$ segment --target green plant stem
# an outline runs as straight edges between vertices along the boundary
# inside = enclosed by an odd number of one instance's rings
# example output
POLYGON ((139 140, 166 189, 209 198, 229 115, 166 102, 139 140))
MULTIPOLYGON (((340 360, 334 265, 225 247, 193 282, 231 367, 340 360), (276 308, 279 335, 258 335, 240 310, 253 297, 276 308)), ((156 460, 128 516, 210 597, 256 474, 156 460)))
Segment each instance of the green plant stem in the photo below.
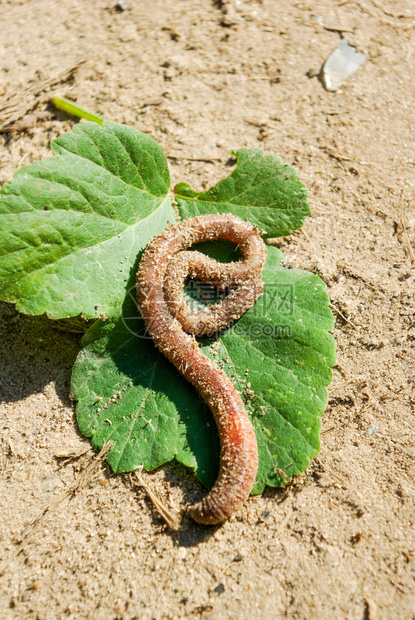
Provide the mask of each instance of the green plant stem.
POLYGON ((64 98, 54 97, 52 101, 53 105, 57 108, 73 116, 76 116, 83 119, 95 122, 102 126, 103 122, 102 118, 81 108, 73 103, 73 102, 64 98))

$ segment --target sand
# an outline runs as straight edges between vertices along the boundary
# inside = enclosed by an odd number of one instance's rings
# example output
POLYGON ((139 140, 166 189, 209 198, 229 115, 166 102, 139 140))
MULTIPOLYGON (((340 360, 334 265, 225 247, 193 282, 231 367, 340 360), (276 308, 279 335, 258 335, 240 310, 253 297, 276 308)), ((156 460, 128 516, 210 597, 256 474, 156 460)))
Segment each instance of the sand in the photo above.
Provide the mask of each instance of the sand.
MULTIPOLYGON (((226 2, 177 0, 127 1, 127 11, 118 11, 108 1, 4 0, 0 4, 0 122, 16 114, 0 136, 0 184, 10 180, 18 168, 50 155, 50 141, 72 127, 75 121, 47 104, 51 92, 76 99, 78 104, 109 119, 129 124, 157 139, 168 156, 173 184, 182 180, 203 189, 229 173, 229 150, 257 146, 295 166, 308 189, 312 212, 302 230, 277 243, 287 256, 286 265, 312 270, 326 282, 336 320, 334 331, 338 360, 322 425, 322 450, 305 472, 280 491, 269 489, 250 500, 239 514, 219 528, 205 528, 185 519, 180 530, 171 533, 142 490, 132 487, 127 476, 115 475, 100 461, 82 489, 71 491, 94 454, 78 432, 70 396, 70 371, 81 345, 79 335, 58 331, 46 318, 21 316, 10 304, 0 304, 0 553, 0 618, 5 619, 211 619, 415 619, 414 280, 415 224, 414 194, 415 10, 411 0, 330 0, 226 2), (327 93, 316 75, 342 35, 368 58, 338 93, 327 93), (28 523, 66 492, 65 497, 28 530, 28 523), (48 83, 73 67, 73 73, 48 91, 48 83), (64 449, 86 453, 67 459, 55 458, 64 449), (15 93, 17 113, 4 106, 15 93)), ((182 469, 170 466, 142 476, 163 500, 180 510, 189 496, 202 495, 200 484, 182 469)))

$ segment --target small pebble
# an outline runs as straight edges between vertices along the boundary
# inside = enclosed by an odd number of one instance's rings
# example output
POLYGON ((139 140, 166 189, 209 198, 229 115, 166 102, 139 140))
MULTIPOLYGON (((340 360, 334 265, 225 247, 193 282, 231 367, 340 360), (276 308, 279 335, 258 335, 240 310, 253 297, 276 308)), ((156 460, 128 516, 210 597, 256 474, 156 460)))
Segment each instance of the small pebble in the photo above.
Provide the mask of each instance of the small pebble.
POLYGON ((367 436, 375 436, 378 432, 378 428, 376 425, 372 424, 364 431, 364 434, 367 436))
POLYGON ((42 490, 45 492, 52 492, 55 490, 56 484, 57 481, 55 477, 52 476, 42 477, 41 482, 42 490))
POLYGON ((225 590, 225 587, 223 583, 219 583, 215 588, 214 590, 218 595, 222 594, 225 590))
POLYGON ((354 47, 350 46, 345 38, 342 38, 338 45, 325 62, 322 69, 322 78, 324 87, 331 92, 335 92, 341 87, 345 80, 349 77, 365 62, 366 58, 365 54, 356 51, 354 47))

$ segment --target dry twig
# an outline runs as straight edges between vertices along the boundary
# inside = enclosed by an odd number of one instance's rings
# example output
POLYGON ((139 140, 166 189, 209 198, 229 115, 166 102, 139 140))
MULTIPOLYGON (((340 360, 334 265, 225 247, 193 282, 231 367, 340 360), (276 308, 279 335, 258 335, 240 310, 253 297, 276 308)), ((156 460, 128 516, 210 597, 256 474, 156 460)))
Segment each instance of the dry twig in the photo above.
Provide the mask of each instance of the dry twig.
POLYGON ((415 265, 415 256, 411 241, 407 232, 407 228, 404 219, 404 193, 403 189, 401 193, 400 204, 400 218, 399 225, 400 229, 399 232, 402 236, 403 242, 409 256, 411 262, 411 266, 414 267, 415 265))
MULTIPOLYGON (((157 511, 171 530, 177 530, 179 523, 179 516, 176 510, 172 510, 165 505, 154 492, 148 484, 144 480, 141 474, 142 468, 141 468, 135 472, 135 477, 140 487, 144 489, 147 495, 157 511)), ((135 486, 135 481, 130 473, 129 479, 132 485, 135 486)))
POLYGON ((358 329, 358 327, 341 312, 333 303, 330 303, 329 306, 342 318, 356 329, 358 329))
POLYGON ((53 511, 61 503, 66 499, 73 496, 95 478, 99 470, 101 463, 112 446, 112 441, 105 442, 100 452, 91 459, 73 483, 60 495, 52 502, 43 508, 26 526, 18 543, 20 547, 29 535, 33 534, 35 530, 43 518, 47 513, 53 511))
POLYGON ((51 95, 50 91, 55 87, 71 79, 76 71, 86 60, 82 60, 77 62, 74 66, 62 72, 57 76, 53 78, 47 78, 41 81, 37 81, 27 88, 23 85, 19 86, 10 94, 6 98, 5 102, 0 104, 0 132, 8 131, 8 127, 23 117, 37 106, 37 104, 45 101, 49 99, 51 95))
POLYGON ((10 452, 14 458, 18 458, 19 456, 19 455, 17 451, 11 438, 12 437, 8 437, 8 444, 10 452))
POLYGON ((112 446, 112 441, 105 442, 100 452, 92 458, 81 472, 72 485, 71 485, 60 495, 52 502, 43 508, 25 527, 19 539, 16 541, 17 547, 11 557, 5 559, 0 569, 0 577, 6 572, 11 560, 19 556, 24 551, 24 544, 27 539, 35 533, 46 514, 53 511, 61 503, 66 499, 73 496, 95 478, 100 468, 101 463, 112 446))
POLYGON ((74 448, 63 448, 59 450, 54 454, 55 458, 62 459, 73 460, 78 458, 82 456, 91 450, 91 446, 89 445, 86 447, 84 447, 77 450, 74 448))
POLYGON ((175 161, 187 161, 196 162, 213 163, 217 161, 222 161, 222 158, 218 157, 202 158, 196 158, 186 157, 180 154, 175 155, 173 154, 169 154, 171 155, 167 155, 167 159, 171 159, 175 161))

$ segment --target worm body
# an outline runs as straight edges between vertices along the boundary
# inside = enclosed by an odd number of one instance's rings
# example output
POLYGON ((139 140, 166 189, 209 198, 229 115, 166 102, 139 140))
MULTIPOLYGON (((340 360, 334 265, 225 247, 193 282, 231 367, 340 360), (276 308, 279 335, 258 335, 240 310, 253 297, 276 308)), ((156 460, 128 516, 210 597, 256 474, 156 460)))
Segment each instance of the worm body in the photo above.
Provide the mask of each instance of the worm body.
POLYGON ((200 524, 215 524, 225 520, 241 507, 248 497, 254 484, 258 467, 258 451, 255 433, 240 395, 230 379, 215 363, 202 353, 194 336, 213 333, 239 318, 256 300, 262 293, 263 287, 261 272, 266 259, 266 249, 257 229, 229 213, 196 217, 170 226, 149 243, 142 257, 137 274, 137 300, 146 327, 158 348, 195 387, 210 407, 217 424, 221 446, 219 475, 215 485, 202 501, 188 508, 189 515, 200 524), (230 294, 219 304, 201 311, 192 311, 183 298, 183 286, 188 277, 232 288, 230 294), (198 252, 185 250, 196 243, 215 239, 226 239, 239 245, 243 259, 233 263, 220 263, 198 252))

